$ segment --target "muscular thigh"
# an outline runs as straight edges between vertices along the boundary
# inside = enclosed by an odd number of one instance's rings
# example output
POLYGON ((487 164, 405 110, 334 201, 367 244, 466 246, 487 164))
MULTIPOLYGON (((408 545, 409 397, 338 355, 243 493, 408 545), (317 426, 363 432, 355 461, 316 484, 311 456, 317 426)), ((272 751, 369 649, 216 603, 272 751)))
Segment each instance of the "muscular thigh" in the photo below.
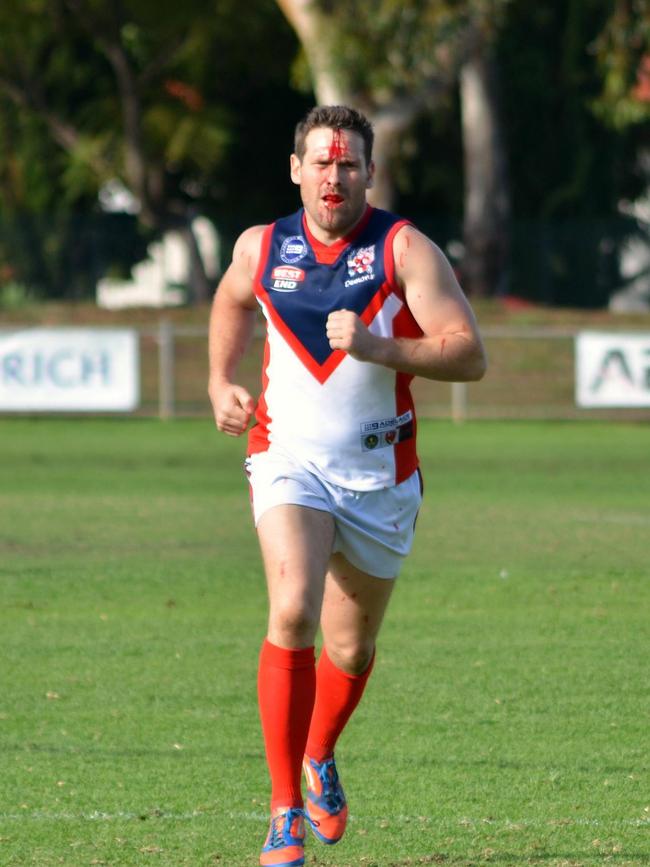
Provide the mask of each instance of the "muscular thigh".
POLYGON ((332 554, 326 578, 321 615, 321 627, 325 645, 331 658, 346 670, 363 669, 368 656, 372 653, 394 586, 395 581, 372 576, 356 568, 340 553, 332 554))
POLYGON ((285 632, 289 623, 294 632, 304 624, 306 633, 310 633, 309 620, 317 626, 323 592, 324 579, 330 557, 334 535, 334 521, 327 512, 288 504, 271 507, 262 515, 257 528, 267 581, 270 604, 270 622, 269 639, 283 646, 286 637, 280 633, 285 632))

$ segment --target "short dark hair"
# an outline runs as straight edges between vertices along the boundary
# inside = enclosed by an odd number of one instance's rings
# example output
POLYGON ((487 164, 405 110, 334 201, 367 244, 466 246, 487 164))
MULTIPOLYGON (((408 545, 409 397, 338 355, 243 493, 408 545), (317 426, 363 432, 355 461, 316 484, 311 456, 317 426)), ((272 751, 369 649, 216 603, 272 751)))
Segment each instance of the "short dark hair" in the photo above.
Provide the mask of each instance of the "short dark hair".
POLYGON ((317 128, 342 129, 355 132, 362 137, 364 144, 364 153, 367 165, 371 163, 374 137, 372 125, 362 113, 351 107, 338 105, 331 105, 327 106, 317 106, 311 109, 297 125, 295 130, 294 151, 301 162, 306 151, 305 140, 311 130, 317 128))

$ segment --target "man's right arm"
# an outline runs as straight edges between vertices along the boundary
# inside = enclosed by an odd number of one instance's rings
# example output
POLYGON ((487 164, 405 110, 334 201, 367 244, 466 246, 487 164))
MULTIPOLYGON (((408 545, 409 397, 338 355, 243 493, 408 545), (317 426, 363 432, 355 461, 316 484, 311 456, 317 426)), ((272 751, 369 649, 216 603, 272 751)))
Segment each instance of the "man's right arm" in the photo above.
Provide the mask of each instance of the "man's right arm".
POLYGON ((208 391, 212 405, 217 428, 230 436, 238 436, 245 432, 255 407, 255 401, 245 388, 235 383, 237 365, 248 347, 255 325, 257 306, 253 288, 254 277, 257 269, 264 226, 255 226, 245 231, 235 244, 232 261, 220 282, 214 297, 210 320, 209 335, 209 356, 210 370, 208 391))

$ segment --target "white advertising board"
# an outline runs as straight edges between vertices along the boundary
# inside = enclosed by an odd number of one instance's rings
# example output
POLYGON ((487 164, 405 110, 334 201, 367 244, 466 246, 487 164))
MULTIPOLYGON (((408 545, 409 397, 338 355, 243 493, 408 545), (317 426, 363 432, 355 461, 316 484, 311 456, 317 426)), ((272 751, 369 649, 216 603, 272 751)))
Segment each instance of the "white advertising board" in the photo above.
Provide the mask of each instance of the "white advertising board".
POLYGON ((139 405, 139 356, 138 335, 134 330, 78 328, 37 328, 16 331, 0 330, 0 411, 76 411, 131 411, 139 405))
POLYGON ((619 407, 623 408, 650 407, 650 334, 583 332, 576 337, 576 404, 581 407, 619 407))

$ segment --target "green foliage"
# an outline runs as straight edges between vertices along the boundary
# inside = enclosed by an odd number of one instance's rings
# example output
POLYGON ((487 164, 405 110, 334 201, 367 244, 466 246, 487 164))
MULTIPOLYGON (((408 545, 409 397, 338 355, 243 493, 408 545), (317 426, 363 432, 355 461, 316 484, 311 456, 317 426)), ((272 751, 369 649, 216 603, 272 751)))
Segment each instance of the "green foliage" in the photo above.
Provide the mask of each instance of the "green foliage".
MULTIPOLYGON (((143 250, 143 236, 132 220, 119 228, 119 258, 112 262, 107 244, 98 243, 97 189, 105 180, 118 177, 127 182, 124 104, 106 42, 122 51, 135 83, 148 186, 158 194, 156 233, 167 219, 202 210, 221 228, 226 247, 242 227, 293 210, 299 200, 284 171, 296 119, 313 102, 305 57, 273 0, 250 0, 244 26, 236 0, 207 4, 199 0, 139 0, 126 4, 87 0, 2 0, 0 16, 0 283, 15 281, 42 295, 79 297, 92 294, 95 279, 109 269, 125 272, 143 250)), ((470 29, 494 38, 501 70, 515 214, 522 243, 515 251, 512 290, 546 302, 601 306, 617 280, 618 252, 631 227, 616 214, 620 198, 634 199, 647 183, 636 156, 647 135, 648 108, 641 77, 650 48, 650 2, 646 0, 576 0, 531 4, 524 0, 371 0, 365 5, 317 0, 342 36, 336 40, 335 65, 364 103, 380 107, 394 98, 405 103, 417 87, 424 87, 428 109, 400 139, 396 167, 398 207, 443 241, 455 235, 462 216, 463 171, 457 99, 452 89, 442 98, 434 83, 454 79, 458 53, 470 29), (570 239, 572 220, 584 221, 582 231, 570 239)))
POLYGON ((617 0, 614 10, 593 46, 603 80, 602 92, 593 103, 594 110, 598 116, 617 129, 622 130, 630 126, 650 122, 650 2, 646 0, 617 0))
POLYGON ((505 121, 508 133, 514 221, 512 286, 515 292, 545 303, 589 307, 605 306, 613 287, 620 283, 617 260, 623 243, 637 230, 632 221, 620 215, 617 208, 621 197, 634 198, 643 191, 646 181, 638 167, 637 152, 643 140, 640 130, 613 130, 592 113, 592 106, 602 88, 602 79, 591 47, 606 25, 611 8, 610 0, 571 0, 566 4, 539 4, 533 8, 523 0, 512 5, 497 42, 505 121))
MULTIPOLYGON (((338 754, 351 812, 349 832, 334 852, 309 840, 308 863, 316 865, 403 867, 414 864, 555 866, 647 865, 648 804, 647 713, 648 580, 647 573, 648 433, 642 425, 473 423, 462 426, 425 422, 419 426, 426 491, 413 550, 396 587, 381 635, 376 667, 363 700, 342 738, 338 754)), ((265 626, 266 596, 241 464, 243 443, 217 434, 209 421, 3 420, 0 462, 0 583, 4 670, 0 710, 0 745, 4 759, 0 788, 0 859, 6 867, 102 864, 173 867, 245 867, 255 863, 265 835, 268 786, 255 695, 256 662, 265 626)))
POLYGON ((341 37, 335 39, 336 51, 334 63, 352 92, 359 95, 360 100, 381 104, 389 93, 395 92, 407 94, 419 93, 431 83, 441 79, 453 80, 456 66, 469 30, 473 28, 490 35, 496 33, 511 0, 429 0, 423 3, 418 0, 373 0, 360 7, 354 4, 320 0, 319 6, 330 16, 331 25, 341 37))
POLYGON ((23 284, 12 282, 6 282, 0 286, 0 310, 20 310, 34 301, 28 288, 23 284))
POLYGON ((223 114, 216 110, 212 111, 215 123, 204 124, 196 115, 184 111, 178 105, 166 104, 155 104, 144 114, 143 125, 150 147, 163 154, 169 168, 181 173, 185 176, 195 174, 207 176, 214 167, 216 161, 222 161, 231 137, 226 127, 223 114), (192 171, 182 171, 186 162, 192 162, 192 171))
MULTIPOLYGON (((169 224, 201 211, 212 217, 227 237, 251 219, 250 207, 260 199, 255 172, 250 171, 249 161, 277 153, 277 165, 285 165, 287 148, 275 131, 294 122, 306 102, 285 91, 295 41, 273 0, 256 0, 248 5, 246 26, 242 28, 240 5, 224 0, 210 8, 201 0, 183 3, 143 0, 128 4, 108 4, 91 0, 62 0, 58 2, 8 0, 0 6, 0 265, 0 279, 17 279, 52 297, 90 295, 105 269, 124 271, 143 251, 134 224, 130 253, 120 239, 117 246, 128 258, 107 262, 110 238, 99 251, 94 237, 85 256, 71 249, 84 241, 65 230, 84 214, 95 226, 104 219, 98 214, 97 193, 104 181, 119 177, 142 202, 143 191, 151 197, 150 208, 142 211, 148 230, 163 231, 169 224), (139 152, 144 176, 139 189, 134 184, 134 173, 126 159, 139 152), (85 271, 63 276, 61 262, 74 260, 85 271), (127 136, 126 99, 135 113, 135 129, 127 136), (120 78, 115 66, 118 54, 120 69, 129 71, 130 80, 120 78), (260 136, 263 123, 274 135, 260 136)), ((268 182, 264 193, 267 211, 273 197, 288 210, 291 190, 279 171, 268 182)))
POLYGON ((103 178, 99 176, 94 166, 102 162, 103 156, 110 148, 114 142, 115 136, 114 131, 108 130, 94 135, 80 135, 75 145, 68 153, 64 165, 61 178, 61 192, 66 202, 73 206, 77 203, 84 202, 93 202, 97 195, 99 183, 102 179, 109 180, 108 175, 103 178))

